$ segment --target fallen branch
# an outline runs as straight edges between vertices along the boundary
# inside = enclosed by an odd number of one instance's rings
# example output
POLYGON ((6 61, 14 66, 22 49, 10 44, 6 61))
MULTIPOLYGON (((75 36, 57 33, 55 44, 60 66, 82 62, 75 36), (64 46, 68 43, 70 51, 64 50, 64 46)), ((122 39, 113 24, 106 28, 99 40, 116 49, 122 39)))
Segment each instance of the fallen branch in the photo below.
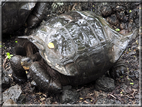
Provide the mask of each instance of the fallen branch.
POLYGON ((117 98, 112 94, 108 94, 108 96, 110 96, 114 98, 115 99, 117 98))
POLYGON ((8 58, 6 55, 6 59, 5 57, 3 64, 3 69, 5 69, 5 65, 8 58))

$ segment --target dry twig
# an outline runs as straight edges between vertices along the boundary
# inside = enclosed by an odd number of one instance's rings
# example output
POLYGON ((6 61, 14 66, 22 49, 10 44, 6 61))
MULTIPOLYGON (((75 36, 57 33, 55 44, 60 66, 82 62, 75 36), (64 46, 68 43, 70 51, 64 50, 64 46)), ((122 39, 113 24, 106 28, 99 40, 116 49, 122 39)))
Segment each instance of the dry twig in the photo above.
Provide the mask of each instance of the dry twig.
POLYGON ((6 59, 5 57, 3 64, 3 69, 5 69, 5 65, 8 58, 6 55, 6 59))

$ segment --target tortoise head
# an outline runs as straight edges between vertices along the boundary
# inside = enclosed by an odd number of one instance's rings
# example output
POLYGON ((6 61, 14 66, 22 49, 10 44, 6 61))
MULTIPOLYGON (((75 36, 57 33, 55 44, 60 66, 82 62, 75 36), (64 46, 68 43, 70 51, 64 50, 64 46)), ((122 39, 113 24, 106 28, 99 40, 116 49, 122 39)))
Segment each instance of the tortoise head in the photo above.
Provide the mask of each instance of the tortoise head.
POLYGON ((29 68, 33 61, 28 57, 24 58, 22 58, 21 61, 21 65, 25 70, 29 70, 29 68))

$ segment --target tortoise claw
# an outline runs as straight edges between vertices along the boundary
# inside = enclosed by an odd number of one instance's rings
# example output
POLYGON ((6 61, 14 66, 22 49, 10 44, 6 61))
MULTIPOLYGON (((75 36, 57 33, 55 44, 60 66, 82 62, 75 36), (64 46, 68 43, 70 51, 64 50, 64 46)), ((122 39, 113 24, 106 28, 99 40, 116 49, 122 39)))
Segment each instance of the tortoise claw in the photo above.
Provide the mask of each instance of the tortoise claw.
POLYGON ((123 61, 121 60, 119 61, 111 68, 110 72, 110 76, 115 79, 118 77, 123 76, 121 75, 125 75, 127 70, 126 71, 126 67, 123 61))

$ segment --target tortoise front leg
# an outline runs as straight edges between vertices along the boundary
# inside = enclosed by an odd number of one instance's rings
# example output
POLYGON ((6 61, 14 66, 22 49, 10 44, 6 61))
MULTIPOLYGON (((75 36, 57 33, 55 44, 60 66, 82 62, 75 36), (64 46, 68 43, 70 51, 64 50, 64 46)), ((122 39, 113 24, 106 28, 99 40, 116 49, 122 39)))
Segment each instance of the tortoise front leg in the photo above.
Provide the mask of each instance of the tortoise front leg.
POLYGON ((120 60, 118 60, 115 64, 110 70, 109 73, 112 78, 116 79, 116 77, 118 77, 122 75, 125 75, 127 70, 126 67, 126 63, 125 65, 124 61, 120 60))
POLYGON ((49 92, 60 92, 61 88, 61 85, 60 80, 59 82, 57 78, 59 77, 56 77, 56 79, 52 79, 54 78, 48 73, 51 72, 52 72, 52 70, 50 71, 46 71, 49 70, 45 64, 42 63, 44 62, 38 62, 36 61, 35 63, 34 61, 30 67, 29 72, 30 70, 30 75, 36 83, 39 88, 40 89, 46 92, 48 91, 49 92))
POLYGON ((23 57, 19 55, 14 55, 16 56, 13 56, 10 60, 11 67, 13 71, 12 73, 13 79, 17 82, 22 83, 26 82, 27 78, 27 76, 25 72, 25 70, 22 66, 21 64, 21 60, 23 57))
POLYGON ((36 61, 41 59, 41 57, 38 52, 35 51, 35 46, 31 45, 33 44, 28 43, 27 42, 26 47, 16 46, 15 49, 15 54, 17 54, 10 59, 11 67, 13 71, 12 75, 14 80, 17 82, 22 83, 23 83, 27 80, 27 76, 25 72, 25 70, 29 70, 29 67, 33 61, 36 61))

